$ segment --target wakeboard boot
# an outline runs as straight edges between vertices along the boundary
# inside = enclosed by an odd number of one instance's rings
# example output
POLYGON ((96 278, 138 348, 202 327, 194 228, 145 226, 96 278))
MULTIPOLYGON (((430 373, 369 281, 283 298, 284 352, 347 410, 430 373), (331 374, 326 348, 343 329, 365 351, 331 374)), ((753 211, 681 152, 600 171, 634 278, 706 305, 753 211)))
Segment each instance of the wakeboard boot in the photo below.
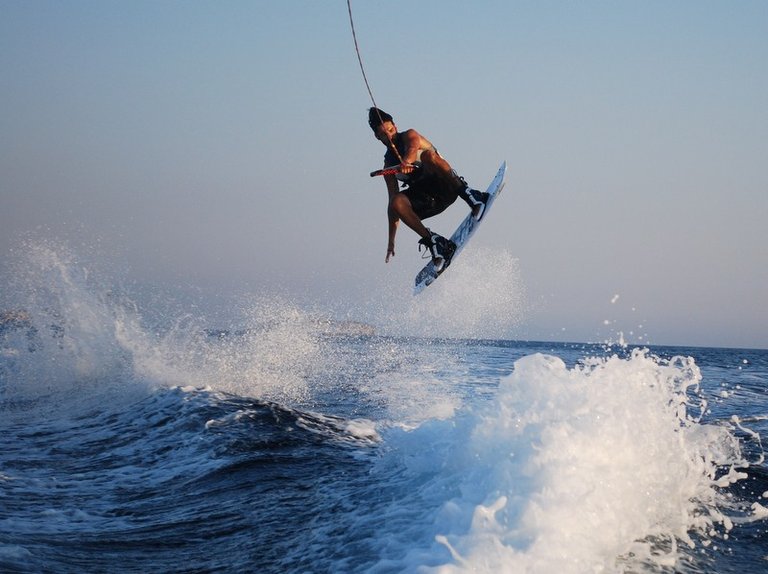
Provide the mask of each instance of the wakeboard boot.
POLYGON ((443 271, 450 263, 452 257, 456 250, 456 244, 452 241, 428 229, 429 236, 420 240, 418 244, 427 248, 430 252, 435 269, 439 273, 443 271))
POLYGON ((477 221, 481 220, 485 212, 485 207, 490 196, 489 193, 481 191, 471 188, 467 185, 459 192, 459 195, 469 206, 472 211, 473 218, 477 221))

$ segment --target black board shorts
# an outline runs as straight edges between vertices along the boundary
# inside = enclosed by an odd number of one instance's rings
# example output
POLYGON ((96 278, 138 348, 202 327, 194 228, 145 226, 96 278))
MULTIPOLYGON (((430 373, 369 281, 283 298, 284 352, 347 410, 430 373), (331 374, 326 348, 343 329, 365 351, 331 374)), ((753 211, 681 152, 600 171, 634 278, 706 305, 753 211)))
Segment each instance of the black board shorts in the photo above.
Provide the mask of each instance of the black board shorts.
POLYGON ((404 194, 409 198, 413 209, 420 219, 426 219, 434 216, 442 212, 453 203, 454 203, 458 196, 458 192, 456 189, 448 190, 437 180, 428 178, 423 178, 412 183, 405 189, 400 192, 404 194))

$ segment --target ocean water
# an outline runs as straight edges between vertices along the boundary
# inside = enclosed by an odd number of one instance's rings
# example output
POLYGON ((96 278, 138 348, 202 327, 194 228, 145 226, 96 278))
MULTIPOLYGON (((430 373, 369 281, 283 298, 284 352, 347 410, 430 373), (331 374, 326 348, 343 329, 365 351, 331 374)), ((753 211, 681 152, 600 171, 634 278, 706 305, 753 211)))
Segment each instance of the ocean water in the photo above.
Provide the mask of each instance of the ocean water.
MULTIPOLYGON (((621 344, 571 344, 382 333, 357 323, 336 322, 283 300, 254 300, 236 325, 213 326, 194 314, 156 317, 110 287, 95 284, 79 264, 54 249, 38 245, 8 288, 20 313, 5 315, 0 337, 0 572, 83 572, 554 573, 675 572, 760 573, 768 571, 768 476, 761 437, 768 436, 768 350, 638 347, 621 344)), ((470 326, 487 321, 482 314, 463 318, 470 326)))

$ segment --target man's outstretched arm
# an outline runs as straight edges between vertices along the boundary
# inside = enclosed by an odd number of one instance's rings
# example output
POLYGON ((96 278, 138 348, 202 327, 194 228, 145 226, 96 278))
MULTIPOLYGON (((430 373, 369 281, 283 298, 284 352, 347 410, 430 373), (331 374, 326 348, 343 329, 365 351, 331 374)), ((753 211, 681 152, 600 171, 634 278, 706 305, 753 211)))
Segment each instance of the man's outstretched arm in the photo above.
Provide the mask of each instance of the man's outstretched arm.
POLYGON ((388 175, 384 178, 386 183, 389 197, 387 213, 388 217, 388 239, 387 254, 385 260, 388 263, 391 258, 395 256, 395 238, 399 222, 399 217, 394 211, 391 206, 393 197, 399 193, 399 185, 397 179, 392 175, 388 175))

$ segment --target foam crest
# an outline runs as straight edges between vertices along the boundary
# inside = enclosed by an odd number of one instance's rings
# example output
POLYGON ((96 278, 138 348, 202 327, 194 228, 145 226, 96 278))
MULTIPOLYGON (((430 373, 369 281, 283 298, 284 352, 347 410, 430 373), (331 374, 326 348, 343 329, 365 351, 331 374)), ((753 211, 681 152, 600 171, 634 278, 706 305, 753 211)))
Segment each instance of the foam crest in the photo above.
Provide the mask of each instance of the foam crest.
POLYGON ((324 359, 318 333, 318 320, 289 302, 277 298, 254 300, 242 311, 241 328, 213 336, 204 328, 199 319, 191 318, 176 325, 159 339, 148 344, 141 338, 133 338, 133 346, 137 372, 146 377, 162 381, 167 385, 184 384, 242 395, 281 400, 301 400, 307 395, 307 376, 321 365, 324 359))
POLYGON ((7 291, 3 299, 5 317, 14 316, 19 319, 5 326, 2 342, 4 358, 3 396, 22 400, 69 390, 107 380, 123 380, 131 371, 129 352, 119 343, 118 331, 135 329, 134 318, 122 309, 113 291, 98 287, 87 268, 71 252, 48 241, 26 243, 4 287, 7 291))
POLYGON ((181 313, 174 317, 163 316, 161 324, 147 326, 137 304, 125 295, 118 294, 108 281, 97 279, 89 264, 83 263, 67 246, 46 240, 27 243, 16 251, 17 257, 4 287, 3 310, 5 320, 0 337, 0 391, 3 400, 18 403, 52 395, 72 397, 81 401, 95 390, 112 394, 146 392, 155 387, 194 386, 271 399, 299 399, 306 396, 306 376, 327 362, 321 347, 322 319, 278 297, 252 299, 242 306, 239 330, 212 336, 202 316, 181 313))
MULTIPOLYGON (((684 549, 728 533, 733 524, 726 499, 717 489, 746 476, 736 469, 750 465, 742 456, 737 438, 727 427, 701 424, 700 416, 706 406, 696 394, 701 376, 692 359, 679 357, 666 362, 637 350, 628 359, 613 357, 588 361, 569 369, 558 357, 536 354, 516 361, 514 373, 502 381, 495 404, 486 411, 469 414, 464 422, 454 421, 452 447, 425 455, 420 464, 442 470, 420 492, 427 499, 437 491, 461 493, 441 502, 433 526, 434 543, 422 552, 408 552, 406 569, 428 572, 549 573, 615 572, 645 570, 644 566, 678 565, 688 557, 684 549)), ((418 457, 409 451, 435 438, 427 425, 411 439, 401 443, 406 461, 418 457)), ((429 472, 423 468, 411 469, 417 473, 429 472)))

